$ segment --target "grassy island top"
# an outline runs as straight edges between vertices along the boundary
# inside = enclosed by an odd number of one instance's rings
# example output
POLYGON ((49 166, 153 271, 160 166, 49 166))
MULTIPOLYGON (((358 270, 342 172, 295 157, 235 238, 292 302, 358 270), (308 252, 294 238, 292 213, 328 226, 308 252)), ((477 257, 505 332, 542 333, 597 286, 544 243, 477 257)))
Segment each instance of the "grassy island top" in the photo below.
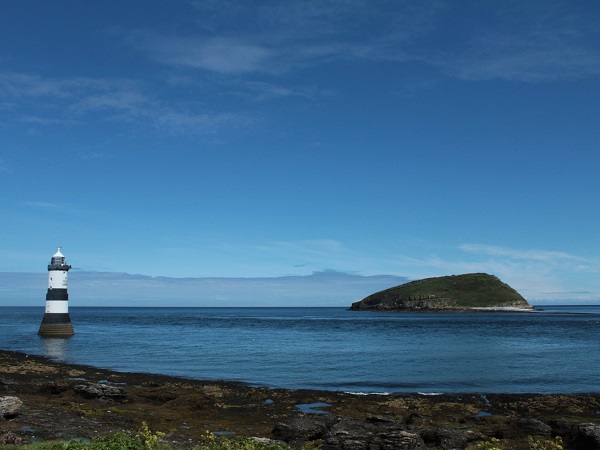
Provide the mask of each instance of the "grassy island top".
POLYGON ((410 282, 375 293, 358 302, 352 303, 351 310, 411 311, 469 310, 475 308, 508 308, 531 309, 531 307, 527 302, 518 292, 495 276, 483 273, 467 274, 437 277, 418 280, 410 282))

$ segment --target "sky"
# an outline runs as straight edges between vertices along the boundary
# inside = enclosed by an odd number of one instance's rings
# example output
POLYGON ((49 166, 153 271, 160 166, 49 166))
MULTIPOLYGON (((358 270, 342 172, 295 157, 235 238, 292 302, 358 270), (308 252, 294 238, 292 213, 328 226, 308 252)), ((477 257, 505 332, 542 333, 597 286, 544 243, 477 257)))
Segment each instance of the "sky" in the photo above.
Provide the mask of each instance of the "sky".
MULTIPOLYGON (((201 305, 231 304, 206 288, 206 279, 225 286, 237 279, 249 292, 235 304, 278 305, 276 293, 296 289, 294 302, 281 295, 279 306, 337 305, 344 300, 328 295, 300 298, 328 277, 356 280, 363 287, 347 293, 347 305, 376 286, 433 276, 478 272, 493 273, 535 303, 600 303, 600 1, 428 1, 166 1, 0 0, 0 255, 0 270, 6 282, 0 304, 12 304, 23 280, 38 280, 42 298, 46 279, 9 274, 42 274, 59 244, 72 267, 68 283, 120 283, 129 276, 137 279, 121 292, 130 299, 157 279, 178 285, 188 298, 207 294, 201 305), (253 292, 252 280, 270 282, 253 292)), ((101 305, 124 301, 103 296, 101 305)), ((94 296, 90 286, 83 297, 94 296)))

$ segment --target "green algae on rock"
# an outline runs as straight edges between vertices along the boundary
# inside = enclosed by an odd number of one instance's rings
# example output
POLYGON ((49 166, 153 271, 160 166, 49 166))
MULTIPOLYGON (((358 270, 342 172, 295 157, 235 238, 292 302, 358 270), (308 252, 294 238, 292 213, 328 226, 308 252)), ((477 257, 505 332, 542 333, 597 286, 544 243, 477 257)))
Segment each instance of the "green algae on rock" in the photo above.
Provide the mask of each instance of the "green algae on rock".
POLYGON ((360 301, 353 303, 349 310, 360 311, 458 311, 483 310, 493 311, 512 310, 531 310, 532 308, 524 298, 514 289, 495 276, 483 273, 467 274, 437 277, 418 280, 410 282, 372 294, 360 301))

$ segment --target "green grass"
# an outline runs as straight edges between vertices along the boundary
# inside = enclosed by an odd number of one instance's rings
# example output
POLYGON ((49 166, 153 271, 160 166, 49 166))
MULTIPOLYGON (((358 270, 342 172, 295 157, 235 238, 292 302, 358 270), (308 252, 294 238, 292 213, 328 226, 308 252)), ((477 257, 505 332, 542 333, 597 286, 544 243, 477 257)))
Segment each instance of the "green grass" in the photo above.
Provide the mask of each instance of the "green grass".
MULTIPOLYGON (((102 437, 94 438, 90 443, 77 440, 63 441, 48 441, 35 443, 23 446, 8 445, 1 448, 8 450, 169 450, 174 448, 161 442, 164 433, 158 432, 153 433, 144 422, 141 431, 134 437, 124 433, 115 433, 102 437)), ((202 442, 193 450, 292 450, 286 444, 270 444, 258 442, 248 438, 237 437, 217 438, 211 432, 207 432, 198 439, 202 442)))

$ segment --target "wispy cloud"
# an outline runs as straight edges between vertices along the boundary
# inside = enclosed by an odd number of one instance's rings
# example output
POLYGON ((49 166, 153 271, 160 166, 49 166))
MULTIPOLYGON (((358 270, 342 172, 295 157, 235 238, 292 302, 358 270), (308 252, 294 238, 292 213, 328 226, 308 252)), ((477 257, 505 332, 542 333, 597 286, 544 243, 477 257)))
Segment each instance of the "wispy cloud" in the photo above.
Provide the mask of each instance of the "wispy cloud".
POLYGON ((582 273, 600 273, 600 263, 591 259, 561 251, 533 249, 517 249, 491 245, 477 244, 465 244, 458 246, 460 250, 471 257, 460 263, 473 267, 480 267, 483 271, 488 270, 504 278, 512 285, 521 289, 526 297, 545 300, 560 299, 598 300, 600 296, 600 284, 592 285, 587 282, 579 287, 576 294, 572 289, 567 289, 563 286, 577 286, 582 273))
POLYGON ((142 103, 147 103, 143 95, 136 93, 132 82, 120 80, 110 80, 90 78, 49 78, 34 74, 7 72, 0 74, 0 95, 10 101, 5 109, 12 109, 18 114, 25 109, 29 113, 22 113, 19 117, 21 121, 43 123, 47 121, 72 121, 84 114, 104 110, 110 113, 116 110, 130 110, 142 103), (39 110, 40 117, 32 115, 30 111, 39 110))
POLYGON ((442 68, 455 77, 465 80, 488 80, 499 79, 532 82, 537 81, 578 78, 583 76, 600 74, 600 54, 596 49, 559 39, 549 38, 543 35, 534 35, 510 36, 491 33, 487 36, 482 36, 469 46, 470 50, 453 55, 439 55, 431 59, 431 63, 442 68))
POLYGON ((209 38, 195 37, 162 36, 143 33, 135 40, 137 46, 148 52, 150 56, 159 61, 168 64, 208 70, 226 74, 238 74, 265 71, 270 65, 269 60, 273 55, 273 51, 262 45, 243 41, 238 39, 214 37, 209 38))
POLYGON ((54 79, 44 79, 38 75, 22 73, 6 72, 0 74, 0 92, 4 92, 3 97, 16 98, 39 97, 67 98, 73 95, 72 91, 81 86, 81 79, 58 80, 54 79))
POLYGON ((374 5, 365 1, 349 2, 335 0, 329 1, 293 4, 283 4, 279 2, 267 2, 259 4, 196 2, 199 13, 196 32, 186 31, 185 35, 168 35, 149 29, 131 31, 127 36, 128 42, 135 48, 145 53, 152 59, 165 64, 205 70, 228 75, 240 75, 253 73, 282 74, 291 70, 319 66, 337 60, 355 60, 361 62, 379 60, 396 60, 415 59, 406 49, 415 37, 424 35, 432 29, 439 11, 446 9, 442 2, 430 3, 425 7, 416 7, 410 2, 400 2, 396 5, 382 4, 374 5))
POLYGON ((230 85, 227 91, 232 95, 238 95, 247 98, 252 101, 257 102, 293 97, 299 97, 309 99, 315 98, 318 92, 317 89, 305 87, 292 87, 270 82, 246 80, 239 80, 238 82, 230 85))
POLYGON ((577 78, 588 75, 600 74, 600 51, 594 43, 600 36, 600 29, 584 7, 581 11, 570 2, 549 1, 541 3, 504 2, 501 6, 492 8, 485 14, 481 14, 480 6, 475 3, 465 8, 464 4, 454 7, 467 13, 476 12, 482 23, 469 22, 464 32, 464 38, 450 48, 438 48, 429 56, 423 55, 425 61, 440 68, 451 75, 464 80, 512 80, 530 82, 577 78))
POLYGON ((543 249, 514 248, 478 243, 466 243, 456 246, 437 246, 427 242, 413 242, 410 246, 407 242, 398 248, 398 254, 388 259, 388 266, 397 268, 391 273, 401 273, 411 279, 454 274, 481 272, 493 274, 516 289, 526 298, 533 301, 600 301, 600 282, 597 277, 590 277, 589 273, 600 273, 600 261, 562 251, 543 249), (402 247, 414 247, 410 255, 402 255, 402 247))
POLYGON ((176 100, 166 102, 147 94, 146 82, 136 82, 131 80, 83 78, 45 78, 38 75, 15 73, 0 73, 0 96, 6 99, 3 109, 11 119, 26 124, 42 126, 72 126, 90 121, 136 124, 143 127, 158 129, 175 134, 199 134, 212 133, 223 126, 242 127, 249 125, 250 119, 241 113, 201 111, 202 106, 192 108, 188 105, 179 105, 176 100))
POLYGON ((257 120, 256 118, 251 118, 243 114, 238 114, 225 112, 215 113, 195 113, 184 111, 179 111, 170 109, 166 109, 151 119, 158 127, 169 130, 172 134, 187 134, 196 132, 209 133, 213 133, 221 129, 226 126, 231 127, 243 127, 257 120))
POLYGON ((595 43, 600 37, 600 29, 585 7, 557 1, 539 3, 505 2, 494 7, 480 5, 476 2, 450 2, 439 0, 425 4, 411 1, 383 2, 328 0, 316 2, 286 3, 272 1, 247 3, 224 1, 194 2, 184 31, 168 31, 164 28, 122 29, 111 34, 111 39, 120 40, 148 60, 159 63, 162 73, 152 71, 126 78, 92 77, 48 77, 34 73, 0 72, 0 126, 20 123, 32 128, 54 126, 74 127, 95 121, 139 126, 168 133, 211 134, 224 128, 247 127, 255 122, 253 113, 244 109, 246 105, 222 102, 223 98, 253 102, 292 98, 310 100, 328 93, 319 87, 320 73, 329 78, 332 63, 341 61, 365 66, 389 62, 428 68, 428 79, 403 74, 397 90, 400 94, 426 88, 442 76, 468 80, 513 80, 525 82, 571 79, 600 74, 600 50, 595 43), (308 71, 316 72, 306 77, 300 75, 308 71))
POLYGON ((501 257, 514 260, 527 260, 549 262, 572 261, 578 261, 583 262, 587 259, 564 252, 544 250, 524 250, 507 248, 498 246, 477 244, 461 244, 458 249, 466 252, 497 257, 501 257))
POLYGON ((476 3, 452 3, 441 1, 420 4, 412 2, 373 3, 364 1, 348 2, 334 0, 293 5, 275 2, 247 5, 232 3, 196 2, 200 16, 197 31, 184 37, 161 35, 148 30, 131 40, 152 58, 163 63, 228 74, 268 73, 275 74, 301 68, 322 66, 339 59, 364 63, 387 61, 418 63, 438 68, 447 75, 466 80, 504 80, 533 81, 573 78, 600 73, 600 50, 593 44, 599 37, 600 29, 584 10, 579 11, 568 3, 553 1, 538 4, 506 2, 493 8, 483 8, 476 3))
POLYGON ((84 114, 88 112, 109 111, 121 111, 128 112, 134 116, 136 116, 148 106, 152 105, 153 102, 144 94, 132 87, 125 87, 114 85, 101 92, 95 92, 91 90, 82 94, 76 102, 71 105, 71 109, 80 114, 84 114))

